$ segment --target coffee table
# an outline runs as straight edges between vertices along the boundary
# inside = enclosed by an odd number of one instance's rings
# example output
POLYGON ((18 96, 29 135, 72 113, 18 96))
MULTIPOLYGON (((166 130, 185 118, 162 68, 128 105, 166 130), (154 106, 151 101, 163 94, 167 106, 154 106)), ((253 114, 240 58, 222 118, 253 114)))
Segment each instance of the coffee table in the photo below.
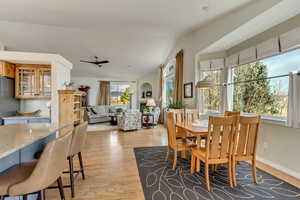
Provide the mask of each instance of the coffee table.
POLYGON ((117 118, 117 114, 113 113, 110 113, 109 115, 110 119, 111 117, 110 124, 114 126, 118 125, 117 118))

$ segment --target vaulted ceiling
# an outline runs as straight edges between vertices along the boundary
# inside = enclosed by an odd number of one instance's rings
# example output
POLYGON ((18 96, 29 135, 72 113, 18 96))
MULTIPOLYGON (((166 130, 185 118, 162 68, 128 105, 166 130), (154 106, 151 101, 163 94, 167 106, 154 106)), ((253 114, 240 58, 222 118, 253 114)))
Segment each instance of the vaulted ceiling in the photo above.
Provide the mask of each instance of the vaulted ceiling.
POLYGON ((61 54, 74 64, 74 69, 71 73, 75 76, 105 77, 121 79, 125 77, 134 79, 154 70, 157 66, 163 62, 176 39, 184 33, 192 31, 200 26, 208 23, 212 20, 233 11, 250 2, 252 0, 232 0, 228 1, 212 0, 90 0, 42 0, 28 0, 24 1, 16 0, 1 0, 0 5, 1 9, 0 16, 0 41, 10 50, 55 53, 61 54), (96 55, 103 59, 112 61, 100 69, 92 65, 80 63, 79 59, 91 59, 96 55))

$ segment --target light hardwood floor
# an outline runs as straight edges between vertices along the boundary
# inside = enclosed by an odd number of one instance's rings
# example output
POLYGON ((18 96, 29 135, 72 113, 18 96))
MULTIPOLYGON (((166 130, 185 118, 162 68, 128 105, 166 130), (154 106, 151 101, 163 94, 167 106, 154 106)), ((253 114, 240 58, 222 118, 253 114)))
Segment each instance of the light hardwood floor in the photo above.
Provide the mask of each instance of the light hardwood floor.
MULTIPOLYGON (((143 200, 144 198, 141 184, 140 183, 136 162, 133 150, 134 147, 156 146, 167 145, 167 136, 166 129, 161 126, 154 129, 142 129, 138 131, 130 132, 120 132, 115 130, 111 131, 93 132, 89 132, 86 150, 83 152, 83 156, 85 164, 86 180, 82 181, 81 177, 77 177, 75 191, 77 196, 73 199, 80 200, 143 200)), ((257 166, 300 188, 300 181, 284 174, 268 166, 258 163, 257 166)), ((52 200, 59 200, 59 193, 55 190, 47 190, 47 199, 52 200)), ((70 199, 70 189, 65 189, 67 199, 70 199)), ((63 183, 68 183, 68 176, 64 175, 63 183)))

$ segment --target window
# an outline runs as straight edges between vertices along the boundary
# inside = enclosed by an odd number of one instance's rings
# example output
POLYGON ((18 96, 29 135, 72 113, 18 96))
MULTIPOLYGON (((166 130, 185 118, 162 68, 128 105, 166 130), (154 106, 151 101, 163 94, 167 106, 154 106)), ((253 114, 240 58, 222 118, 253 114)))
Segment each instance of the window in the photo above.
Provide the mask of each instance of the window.
POLYGON ((216 70, 212 71, 202 71, 201 74, 202 79, 201 80, 205 79, 206 80, 213 80, 217 86, 216 87, 202 90, 201 91, 203 102, 203 110, 205 113, 208 112, 219 112, 220 108, 221 100, 221 86, 220 88, 221 80, 221 76, 222 70, 216 70))
POLYGON ((130 85, 124 84, 111 84, 110 89, 110 97, 111 105, 126 105, 130 104, 130 85))
POLYGON ((251 113, 261 114, 267 116, 272 116, 273 118, 284 119, 287 117, 288 103, 288 96, 289 80, 288 76, 276 77, 277 76, 285 75, 292 71, 298 71, 300 66, 300 50, 296 50, 287 53, 265 59, 248 64, 242 65, 233 69, 233 81, 236 82, 233 87, 233 110, 251 113))
POLYGON ((165 68, 163 72, 164 87, 162 88, 164 89, 163 94, 163 105, 166 106, 173 102, 173 98, 175 85, 175 75, 176 61, 175 59, 171 61, 170 61, 166 67, 165 68))

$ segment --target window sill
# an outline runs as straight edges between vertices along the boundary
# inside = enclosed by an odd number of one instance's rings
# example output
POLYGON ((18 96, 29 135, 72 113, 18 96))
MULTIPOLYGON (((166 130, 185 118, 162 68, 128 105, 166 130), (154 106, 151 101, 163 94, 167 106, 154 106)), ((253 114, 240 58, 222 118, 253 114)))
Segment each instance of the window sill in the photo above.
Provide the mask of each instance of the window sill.
POLYGON ((265 124, 275 125, 279 126, 288 127, 286 124, 286 121, 285 120, 273 119, 267 117, 263 117, 262 115, 262 123, 265 124))
MULTIPOLYGON (((286 125, 286 119, 284 118, 277 117, 279 118, 277 118, 269 116, 263 115, 261 116, 262 120, 262 123, 265 124, 275 125, 285 127, 290 127, 286 125)), ((217 111, 211 111, 210 109, 210 111, 203 114, 203 116, 215 115, 216 116, 222 116, 223 114, 217 111)), ((255 114, 243 113, 244 116, 255 116, 255 114)))

